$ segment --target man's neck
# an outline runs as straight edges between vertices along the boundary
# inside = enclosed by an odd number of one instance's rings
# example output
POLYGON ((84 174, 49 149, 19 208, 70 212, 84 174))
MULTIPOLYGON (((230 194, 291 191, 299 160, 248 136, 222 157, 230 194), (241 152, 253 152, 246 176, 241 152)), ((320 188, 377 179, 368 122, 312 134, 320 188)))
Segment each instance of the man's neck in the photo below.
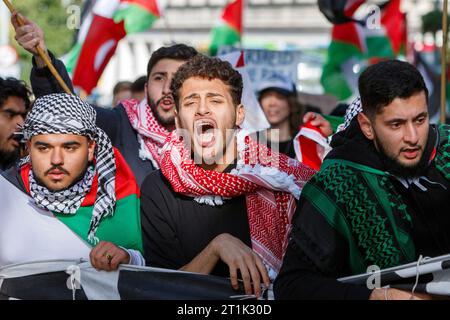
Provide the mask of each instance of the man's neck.
POLYGON ((268 140, 274 142, 284 142, 290 140, 291 140, 292 136, 291 135, 290 128, 289 119, 287 119, 280 124, 274 125, 268 130, 268 140))

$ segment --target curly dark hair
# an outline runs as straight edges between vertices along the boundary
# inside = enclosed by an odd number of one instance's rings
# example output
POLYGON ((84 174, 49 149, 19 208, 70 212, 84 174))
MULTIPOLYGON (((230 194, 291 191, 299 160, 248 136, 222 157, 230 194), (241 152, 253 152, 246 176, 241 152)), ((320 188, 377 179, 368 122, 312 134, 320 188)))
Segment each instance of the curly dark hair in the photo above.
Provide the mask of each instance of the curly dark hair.
POLYGON ((176 44, 171 46, 165 47, 161 47, 155 51, 154 51, 149 60, 147 67, 147 80, 149 77, 152 69, 157 62, 163 59, 170 59, 183 61, 188 60, 193 57, 199 53, 193 47, 182 44, 176 44))
POLYGON ((234 69, 229 62, 220 60, 219 58, 209 57, 202 54, 198 54, 183 65, 178 70, 175 74, 171 84, 171 90, 174 97, 175 104, 177 109, 179 108, 179 91, 185 81, 190 78, 197 77, 210 80, 215 79, 219 79, 227 85, 228 85, 233 102, 235 106, 239 105, 241 103, 243 87, 243 82, 242 77, 239 72, 234 69))
POLYGON ((386 60, 368 67, 361 75, 358 82, 359 90, 363 112, 370 117, 372 117, 381 112, 382 108, 388 105, 396 98, 406 99, 420 92, 424 92, 428 102, 428 91, 423 78, 419 71, 412 65, 406 62, 395 60, 386 60))
POLYGON ((0 107, 2 107, 7 99, 12 96, 20 98, 24 100, 26 109, 28 110, 30 108, 31 104, 30 100, 31 92, 25 82, 14 78, 8 78, 4 79, 0 77, 0 107))

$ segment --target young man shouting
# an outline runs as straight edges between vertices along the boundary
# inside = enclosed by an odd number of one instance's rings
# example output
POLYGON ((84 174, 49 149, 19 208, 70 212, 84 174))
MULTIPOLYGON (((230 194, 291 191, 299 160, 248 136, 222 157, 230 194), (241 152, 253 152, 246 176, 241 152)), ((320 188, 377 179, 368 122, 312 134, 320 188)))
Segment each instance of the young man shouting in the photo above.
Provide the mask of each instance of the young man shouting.
POLYGON ((179 68, 173 79, 171 90, 175 97, 177 131, 172 132, 162 150, 161 159, 161 169, 149 175, 142 185, 142 203, 141 207, 145 255, 150 265, 231 277, 231 283, 235 288, 238 284, 237 279, 242 277, 247 294, 253 292, 258 296, 261 292, 260 283, 268 284, 275 277, 281 265, 292 215, 303 184, 314 174, 313 170, 284 155, 271 152, 267 147, 242 134, 237 137, 238 128, 244 119, 244 107, 241 103, 242 89, 242 77, 228 63, 215 58, 198 55, 179 68))

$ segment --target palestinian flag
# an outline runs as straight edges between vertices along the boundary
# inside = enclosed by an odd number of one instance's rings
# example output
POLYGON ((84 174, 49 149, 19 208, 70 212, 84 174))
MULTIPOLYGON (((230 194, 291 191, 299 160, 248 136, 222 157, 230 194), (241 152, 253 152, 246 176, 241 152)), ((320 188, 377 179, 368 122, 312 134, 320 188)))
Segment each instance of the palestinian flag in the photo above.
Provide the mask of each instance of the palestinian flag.
POLYGON ((70 51, 64 55, 61 59, 64 63, 69 74, 73 74, 74 69, 76 65, 80 52, 83 43, 88 29, 92 21, 92 10, 95 4, 95 0, 86 0, 83 5, 81 15, 80 21, 83 22, 80 27, 75 34, 74 44, 70 51))
POLYGON ((450 296, 450 254, 440 256, 431 258, 420 256, 418 260, 413 262, 390 268, 379 270, 374 270, 371 272, 345 277, 337 280, 343 283, 357 285, 367 288, 368 284, 379 287, 389 287, 411 292, 412 291, 448 297, 450 296))
POLYGON ((233 45, 241 42, 242 30, 243 22, 243 0, 234 0, 225 7, 220 20, 218 24, 213 28, 211 38, 212 36, 212 40, 210 46, 210 51, 211 55, 216 55, 217 51, 220 46, 229 45, 233 45))
POLYGON ((126 33, 126 34, 139 32, 149 29, 153 24, 161 15, 161 10, 162 6, 157 4, 157 0, 122 0, 120 4, 118 9, 114 15, 114 20, 117 24, 124 20, 126 33))
POLYGON ((324 14, 328 21, 334 24, 339 24, 348 22, 355 21, 352 16, 353 15, 348 12, 352 10, 351 8, 356 5, 358 7, 362 1, 360 0, 318 0, 319 10, 324 14))
MULTIPOLYGON (((0 300, 131 300, 241 300, 256 299, 255 296, 245 294, 241 281, 238 290, 234 290, 230 284, 230 279, 216 276, 166 269, 125 265, 121 264, 118 270, 109 272, 97 271, 87 262, 81 262, 77 260, 53 260, 0 267, 0 300)), ((267 299, 270 291, 264 289, 262 299, 267 299)), ((164 309, 168 304, 163 304, 164 309)))
POLYGON ((161 9, 155 0, 98 0, 92 8, 92 10, 86 13, 78 35, 76 44, 65 58, 69 71, 72 71, 74 86, 82 89, 89 95, 94 87, 95 88, 99 79, 110 59, 114 54, 119 41, 128 33, 144 31, 149 28, 160 15, 161 9))
POLYGON ((1 205, 0 216, 0 269, 2 266, 41 260, 68 259, 89 259, 89 254, 92 248, 65 225, 60 222, 55 216, 46 210, 42 210, 36 206, 33 200, 23 188, 17 171, 13 172, 3 172, 0 176, 0 201, 1 205), (60 243, 64 243, 63 247, 60 243))
MULTIPOLYGON (((332 31, 332 40, 328 50, 328 58, 324 66, 321 81, 326 93, 336 96, 340 100, 345 100, 352 96, 357 87, 357 80, 361 71, 367 66, 377 62, 383 59, 389 59, 396 58, 405 54, 406 38, 407 33, 406 28, 406 19, 404 14, 400 10, 401 0, 392 0, 381 6, 380 28, 368 28, 365 23, 361 23, 357 21, 338 24, 334 25, 332 31)), ((363 0, 349 0, 345 9, 345 16, 352 17, 356 11, 365 1, 363 0)))

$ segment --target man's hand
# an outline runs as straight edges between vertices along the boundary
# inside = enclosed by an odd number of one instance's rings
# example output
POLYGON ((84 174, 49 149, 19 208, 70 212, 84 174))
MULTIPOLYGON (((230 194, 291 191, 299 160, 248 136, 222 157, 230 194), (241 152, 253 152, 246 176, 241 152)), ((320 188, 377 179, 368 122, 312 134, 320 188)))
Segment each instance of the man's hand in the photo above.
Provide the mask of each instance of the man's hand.
POLYGON ((37 45, 47 54, 47 50, 44 39, 44 33, 42 29, 35 23, 17 12, 14 12, 11 17, 11 21, 13 25, 16 32, 15 38, 18 43, 26 50, 34 55, 36 60, 38 68, 45 67, 45 64, 38 54, 36 47, 37 45), (25 24, 22 27, 19 23, 18 18, 19 14, 25 24))
POLYGON ((252 289, 251 282, 253 281, 254 294, 259 297, 261 293, 260 285, 262 281, 266 286, 269 286, 270 282, 267 271, 260 257, 250 248, 237 238, 230 235, 231 234, 224 233, 216 237, 212 242, 213 249, 216 255, 229 266, 232 287, 237 290, 238 288, 238 282, 237 271, 240 271, 244 283, 245 293, 249 295, 252 293, 252 289))
POLYGON ((126 251, 110 242, 101 241, 90 251, 90 258, 92 266, 98 270, 113 271, 118 269, 119 264, 124 263, 130 263, 130 256, 126 251))
POLYGON ((303 119, 303 123, 306 123, 310 121, 312 125, 318 127, 322 134, 326 137, 330 136, 333 132, 330 122, 325 119, 324 117, 319 114, 312 112, 308 112, 304 115, 303 119))
POLYGON ((432 300, 433 298, 431 295, 423 293, 414 293, 414 295, 410 292, 392 288, 378 288, 373 290, 368 300, 432 300))

